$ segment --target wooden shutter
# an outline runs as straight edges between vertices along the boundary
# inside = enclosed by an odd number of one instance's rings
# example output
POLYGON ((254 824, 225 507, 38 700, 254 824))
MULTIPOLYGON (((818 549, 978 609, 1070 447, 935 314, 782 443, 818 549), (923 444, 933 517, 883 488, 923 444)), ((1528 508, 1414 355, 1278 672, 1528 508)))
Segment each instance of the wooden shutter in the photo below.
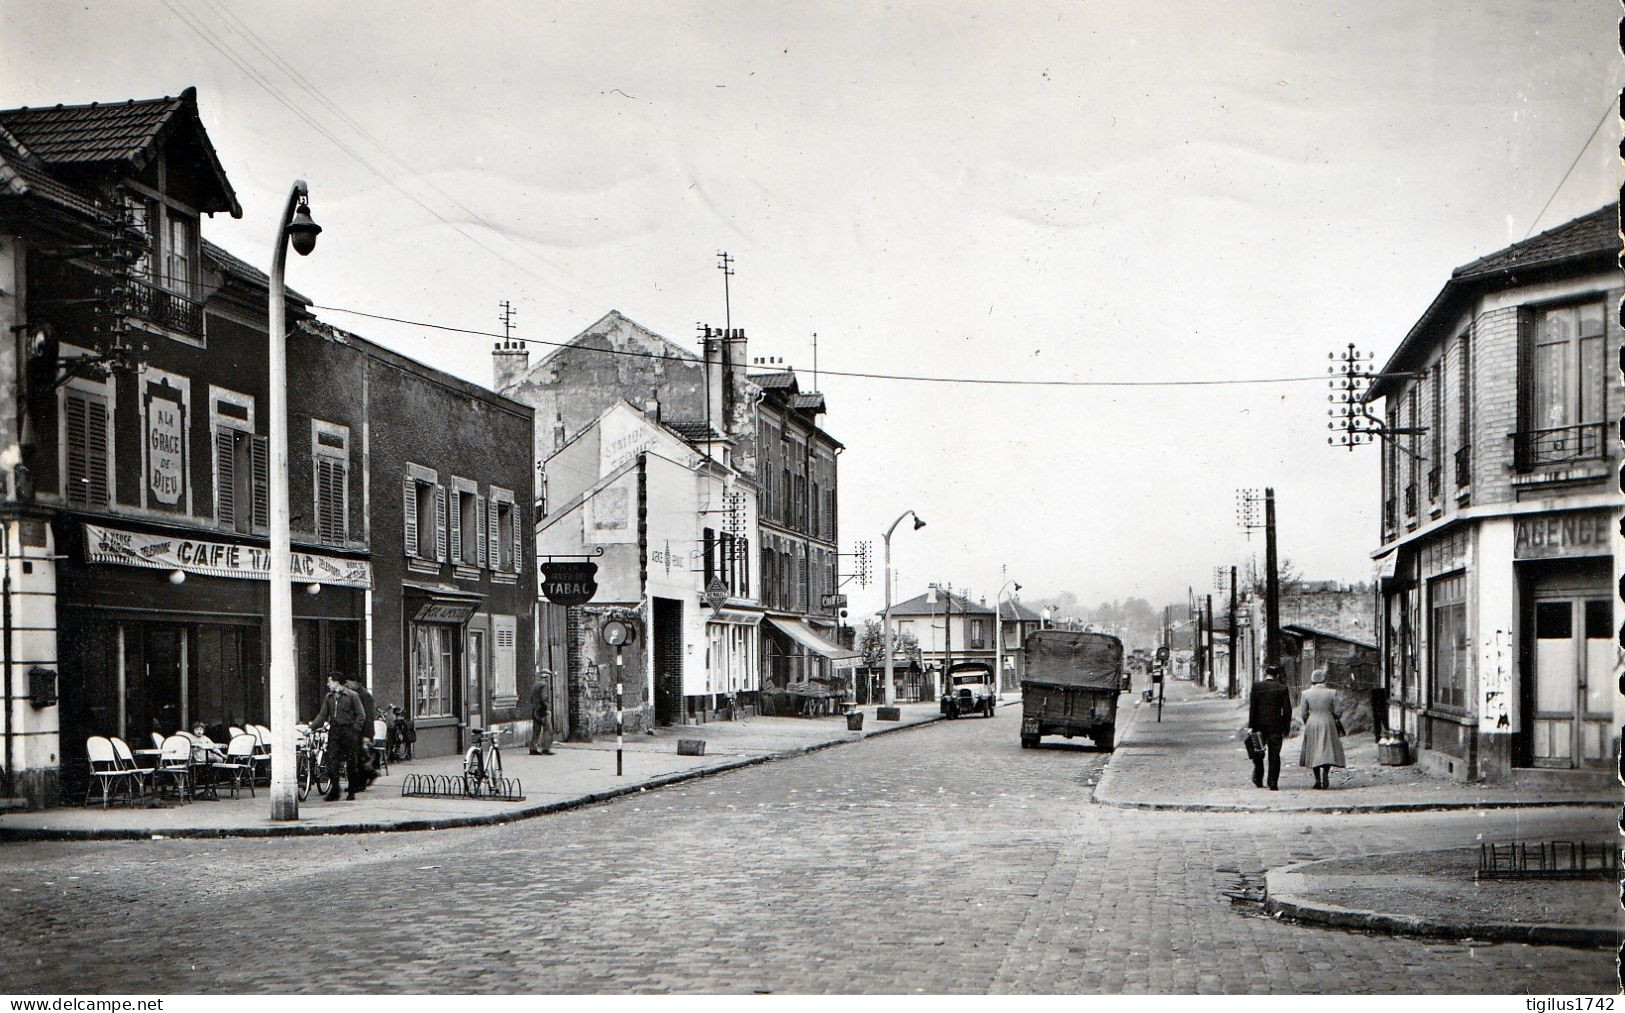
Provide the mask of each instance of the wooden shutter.
POLYGON ((437 484, 434 489, 435 497, 435 506, 434 510, 436 525, 435 560, 443 563, 447 557, 447 539, 448 535, 447 512, 447 491, 445 486, 437 484))
POLYGON ((448 489, 448 520, 450 557, 454 563, 461 565, 463 561, 462 501, 463 493, 454 486, 448 489))
POLYGON ((517 695, 516 674, 516 629, 517 621, 515 616, 492 616, 493 652, 493 696, 512 697, 517 695))
POLYGON ((501 569, 502 538, 500 523, 500 503, 494 497, 485 503, 487 535, 487 563, 490 570, 497 571, 501 569))
POLYGON ((1533 419, 1535 322, 1533 310, 1521 306, 1517 312, 1516 352, 1517 356, 1517 401, 1516 424, 1517 434, 1514 440, 1514 467, 1520 471, 1527 471, 1532 465, 1532 456, 1529 452, 1529 429, 1535 424, 1533 419))
POLYGON ((520 521, 521 513, 516 503, 510 503, 509 508, 512 533, 512 570, 516 575, 523 571, 524 564, 522 548, 523 542, 523 533, 520 521))
POLYGON ((252 525, 259 527, 269 527, 269 482, 268 437, 254 436, 251 445, 252 505, 252 525))
POLYGON ((220 428, 215 431, 216 486, 216 519, 221 526, 234 527, 236 522, 236 473, 235 434, 232 429, 220 428))
POLYGON ((417 482, 409 476, 404 479, 403 490, 403 507, 405 555, 411 557, 419 555, 419 536, 417 520, 417 482))
POLYGON ((111 503, 110 474, 110 456, 108 442, 108 410, 105 401, 98 398, 91 398, 86 401, 86 453, 88 506, 105 507, 111 503))
POLYGON ((713 529, 708 527, 703 530, 703 584, 707 589, 715 576, 715 535, 713 529))
POLYGON ((317 528, 319 541, 331 544, 342 544, 346 536, 346 465, 332 458, 317 457, 317 528))
POLYGON ((87 401, 81 396, 69 390, 64 396, 64 406, 66 441, 65 499, 70 503, 82 505, 87 502, 88 462, 87 458, 86 433, 87 401))
POLYGON ((481 568, 485 568, 489 562, 487 501, 485 496, 476 496, 477 540, 477 552, 475 565, 481 568))

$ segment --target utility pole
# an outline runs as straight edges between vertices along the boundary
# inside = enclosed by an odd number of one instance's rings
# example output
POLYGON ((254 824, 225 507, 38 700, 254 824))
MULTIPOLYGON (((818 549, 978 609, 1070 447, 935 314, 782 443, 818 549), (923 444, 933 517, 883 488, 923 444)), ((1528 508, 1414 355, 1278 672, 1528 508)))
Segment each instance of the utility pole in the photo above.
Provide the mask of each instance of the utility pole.
POLYGON ((502 312, 498 317, 503 326, 505 340, 511 340, 511 333, 516 313, 510 301, 504 299, 500 304, 502 312))
POLYGON ((1275 500, 1273 488, 1268 486, 1265 491, 1266 565, 1266 630, 1265 657, 1267 665, 1280 665, 1280 651, 1279 585, 1277 567, 1275 500))
POLYGON ((1233 564, 1230 568, 1230 593, 1228 615, 1228 636, 1229 640, 1227 697, 1233 699, 1237 696, 1237 621, 1236 606, 1237 584, 1237 569, 1233 564))
POLYGON ((729 280, 735 273, 732 267, 734 260, 727 251, 718 251, 718 269, 723 272, 725 292, 725 331, 731 334, 731 296, 729 280))
POLYGON ((1205 594, 1206 612, 1205 618, 1207 639, 1207 653, 1206 664, 1207 688, 1211 690, 1216 688, 1215 684, 1214 629, 1212 606, 1212 593, 1205 594))

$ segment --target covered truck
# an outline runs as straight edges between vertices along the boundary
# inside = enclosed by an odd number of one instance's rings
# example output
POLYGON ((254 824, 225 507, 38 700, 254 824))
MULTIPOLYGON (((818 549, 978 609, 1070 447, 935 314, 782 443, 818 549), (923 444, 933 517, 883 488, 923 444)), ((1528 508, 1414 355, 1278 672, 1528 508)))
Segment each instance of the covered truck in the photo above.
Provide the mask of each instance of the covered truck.
POLYGON ((1023 718, 1021 728, 1021 745, 1025 748, 1035 747, 1043 735, 1089 736, 1100 749, 1113 749, 1117 706, 1121 685, 1123 647, 1116 637, 1099 633, 1046 629, 1030 633, 1024 641, 1026 673, 1022 681, 1023 718))

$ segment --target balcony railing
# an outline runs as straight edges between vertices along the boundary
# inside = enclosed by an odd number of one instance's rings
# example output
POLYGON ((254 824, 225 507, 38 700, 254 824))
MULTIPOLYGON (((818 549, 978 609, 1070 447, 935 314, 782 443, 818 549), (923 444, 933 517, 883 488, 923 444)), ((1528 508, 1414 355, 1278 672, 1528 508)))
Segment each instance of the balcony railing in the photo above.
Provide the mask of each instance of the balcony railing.
POLYGON ((1455 453, 1455 481, 1458 488, 1467 487, 1471 482, 1471 455, 1469 446, 1461 446, 1455 453))
POLYGON ((1418 500, 1419 488, 1417 482, 1412 482, 1405 486, 1404 497, 1405 516, 1414 518, 1418 511, 1418 500))
POLYGON ((130 316, 191 337, 202 338, 204 333, 203 304, 185 295, 132 279, 130 285, 130 316))
POLYGON ((1605 458, 1606 454, 1606 423, 1597 422, 1570 426, 1527 431, 1515 434, 1517 464, 1524 470, 1536 466, 1605 458))
POLYGON ((1436 464, 1427 474, 1428 501, 1433 502, 1439 500, 1442 483, 1442 467, 1436 464))

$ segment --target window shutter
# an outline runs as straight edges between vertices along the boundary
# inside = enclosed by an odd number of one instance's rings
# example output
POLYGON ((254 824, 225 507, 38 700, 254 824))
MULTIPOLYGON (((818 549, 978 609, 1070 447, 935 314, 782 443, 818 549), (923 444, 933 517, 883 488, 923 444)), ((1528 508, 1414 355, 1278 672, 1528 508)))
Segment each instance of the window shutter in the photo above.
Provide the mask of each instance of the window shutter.
POLYGON ((333 475, 334 493, 332 500, 333 528, 335 543, 343 543, 347 538, 347 521, 348 517, 347 506, 347 488, 348 466, 347 462, 333 461, 331 465, 333 475))
POLYGON ((486 497, 480 496, 476 498, 477 538, 477 546, 476 565, 483 569, 487 566, 489 559, 488 523, 487 502, 486 497))
POLYGON ((268 438, 254 436, 251 445, 252 497, 252 525, 259 527, 269 527, 268 506, 269 465, 268 456, 268 438))
POLYGON ((705 528, 703 532, 703 585, 708 588, 715 576, 715 535, 713 529, 705 528))
POLYGON ((417 520, 417 483, 412 477, 405 477, 403 488, 403 503, 405 555, 410 557, 419 555, 419 536, 417 520))
POLYGON ((88 399, 86 406, 86 456, 89 506, 106 507, 111 501, 111 492, 109 484, 109 453, 107 429, 108 414, 106 403, 99 399, 88 399))
POLYGON ((1529 469, 1531 456, 1528 452, 1529 431, 1532 425, 1534 386, 1533 378, 1534 342, 1534 313, 1528 307, 1518 309, 1517 322, 1517 437, 1514 441, 1514 467, 1521 471, 1529 469))
POLYGON ((71 503, 83 505, 88 501, 87 414, 87 400, 72 392, 66 392, 64 398, 64 409, 67 450, 66 459, 66 481, 65 498, 71 503))
POLYGON ((346 464, 329 458, 317 457, 317 516, 318 540, 323 543, 342 544, 346 535, 346 464))
POLYGON ((462 505, 463 493, 454 487, 448 491, 448 515, 447 519, 449 531, 450 557, 455 564, 463 564, 463 547, 464 533, 462 529, 462 505))
POLYGON ((486 502, 486 522, 488 533, 488 554, 487 559, 489 568, 494 571, 501 570, 502 537, 500 523, 500 506, 498 501, 493 498, 486 502))
POLYGON ((519 508, 516 503, 510 503, 510 513, 512 533, 512 556, 513 572, 517 574, 523 572, 524 565, 522 548, 523 542, 523 531, 520 523, 521 515, 519 508))
POLYGON ((448 504, 445 486, 437 484, 434 488, 435 496, 435 506, 434 510, 436 523, 435 560, 441 562, 446 561, 448 528, 447 513, 448 504))
POLYGON ((216 519, 221 526, 234 527, 236 522, 235 434, 232 429, 220 428, 215 431, 216 485, 216 519))

